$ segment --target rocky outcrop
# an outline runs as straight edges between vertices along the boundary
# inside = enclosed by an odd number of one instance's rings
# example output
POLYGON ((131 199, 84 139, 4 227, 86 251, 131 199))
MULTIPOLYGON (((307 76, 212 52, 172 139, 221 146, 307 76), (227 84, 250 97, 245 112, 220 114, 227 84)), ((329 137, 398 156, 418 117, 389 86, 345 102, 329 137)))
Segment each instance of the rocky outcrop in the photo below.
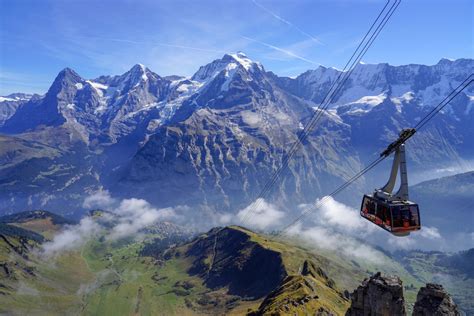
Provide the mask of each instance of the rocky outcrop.
POLYGON ((385 276, 379 272, 369 278, 363 281, 362 285, 357 288, 351 295, 351 306, 346 313, 346 316, 352 316, 381 315, 391 316, 406 315, 403 293, 402 281, 397 276, 385 276))
POLYGON ((454 302, 451 297, 444 289, 442 285, 429 283, 424 287, 420 288, 417 296, 417 300, 414 307, 413 316, 433 316, 450 315, 454 316, 461 315, 456 304, 454 302))

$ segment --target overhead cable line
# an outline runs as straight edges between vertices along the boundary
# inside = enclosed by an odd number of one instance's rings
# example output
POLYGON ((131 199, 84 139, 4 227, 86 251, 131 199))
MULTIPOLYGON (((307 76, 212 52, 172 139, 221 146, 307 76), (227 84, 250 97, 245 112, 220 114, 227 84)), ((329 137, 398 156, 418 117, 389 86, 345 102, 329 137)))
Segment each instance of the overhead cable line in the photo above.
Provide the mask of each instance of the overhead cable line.
POLYGON ((284 157, 281 166, 275 171, 270 179, 265 185, 255 200, 254 204, 244 213, 242 220, 244 226, 255 212, 260 206, 263 200, 268 194, 275 183, 288 166, 289 162, 309 135, 331 103, 337 94, 341 89, 357 65, 375 40, 395 11, 401 2, 401 0, 396 0, 386 12, 386 10, 391 0, 388 0, 350 58, 337 78, 333 83, 313 115, 302 131, 299 133, 298 138, 284 157))
POLYGON ((321 200, 318 200, 312 208, 308 208, 305 210, 295 219, 289 224, 284 227, 277 235, 279 236, 287 232, 292 227, 308 214, 318 209, 322 206, 334 196, 349 186, 366 173, 372 169, 392 153, 399 143, 403 143, 413 136, 414 134, 428 122, 458 95, 471 84, 474 83, 474 74, 471 74, 435 107, 412 128, 405 130, 407 132, 401 134, 399 139, 389 145, 380 155, 380 156, 366 167, 336 189, 328 195, 324 196, 321 200))

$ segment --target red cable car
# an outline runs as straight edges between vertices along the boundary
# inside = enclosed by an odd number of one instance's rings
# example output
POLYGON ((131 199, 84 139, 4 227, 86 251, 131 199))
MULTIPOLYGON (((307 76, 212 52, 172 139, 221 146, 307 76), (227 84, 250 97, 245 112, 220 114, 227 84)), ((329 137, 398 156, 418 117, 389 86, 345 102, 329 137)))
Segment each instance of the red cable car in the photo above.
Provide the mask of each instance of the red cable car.
POLYGON ((390 176, 386 185, 380 189, 378 189, 371 195, 364 195, 361 206, 360 212, 361 216, 397 236, 407 236, 412 232, 421 229, 419 209, 417 204, 409 200, 408 189, 408 183, 404 142, 414 130, 411 129, 407 130, 403 130, 399 139, 390 145, 380 156, 387 156, 394 152, 395 154, 390 176), (393 194, 392 193, 396 180, 397 174, 400 168, 400 187, 397 193, 393 194))

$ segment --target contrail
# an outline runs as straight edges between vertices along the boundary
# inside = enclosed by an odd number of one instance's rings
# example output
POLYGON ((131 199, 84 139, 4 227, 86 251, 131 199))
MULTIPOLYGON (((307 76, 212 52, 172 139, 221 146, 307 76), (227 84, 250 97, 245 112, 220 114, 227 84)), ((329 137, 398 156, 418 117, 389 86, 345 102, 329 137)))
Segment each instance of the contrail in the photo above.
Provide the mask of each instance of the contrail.
POLYGON ((252 38, 244 36, 240 36, 243 38, 250 41, 255 42, 267 47, 283 53, 294 58, 304 61, 308 63, 320 66, 321 64, 318 63, 298 55, 292 52, 278 47, 252 38))
POLYGON ((308 33, 298 27, 289 21, 283 18, 272 11, 261 4, 254 0, 252 0, 253 3, 260 8, 281 22, 295 29, 302 34, 315 42, 320 45, 324 45, 323 44, 320 40, 308 33))
POLYGON ((176 48, 193 50, 200 51, 218 53, 228 53, 225 51, 210 49, 195 47, 166 43, 149 41, 139 41, 123 39, 113 38, 108 38, 85 36, 80 36, 84 38, 103 40, 108 41, 110 41, 127 43, 136 44, 151 44, 159 46, 169 47, 176 48))

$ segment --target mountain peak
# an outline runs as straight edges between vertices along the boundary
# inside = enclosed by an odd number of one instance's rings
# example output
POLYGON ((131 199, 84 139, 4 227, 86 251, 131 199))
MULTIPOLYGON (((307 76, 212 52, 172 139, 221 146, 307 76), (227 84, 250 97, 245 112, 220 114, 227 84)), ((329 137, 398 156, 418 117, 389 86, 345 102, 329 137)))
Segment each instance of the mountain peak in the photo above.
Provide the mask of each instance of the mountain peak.
POLYGON ((262 67, 259 62, 255 62, 249 58, 246 54, 240 51, 236 53, 226 54, 223 59, 223 60, 228 56, 232 58, 232 60, 237 62, 248 71, 252 69, 255 65, 261 69, 262 67))
POLYGON ((442 57, 438 63, 451 63, 457 60, 455 60, 455 59, 443 57, 443 59, 442 57))
POLYGON ((207 65, 200 67, 198 71, 193 75, 192 80, 205 81, 215 76, 222 71, 226 70, 234 72, 238 68, 251 72, 256 69, 263 70, 263 68, 260 63, 252 61, 247 55, 242 52, 235 53, 230 53, 226 54, 220 59, 215 60, 207 65))
POLYGON ((55 80, 55 81, 59 79, 62 80, 66 79, 70 79, 73 81, 78 82, 82 81, 82 78, 72 69, 68 67, 65 68, 59 72, 55 80))
POLYGON ((139 63, 135 64, 130 70, 130 71, 143 72, 143 73, 146 72, 146 68, 143 64, 139 63))
POLYGON ((142 64, 138 63, 137 63, 128 71, 124 74, 119 77, 121 82, 122 82, 121 86, 121 90, 122 89, 128 86, 131 87, 135 87, 139 85, 140 83, 145 82, 149 79, 147 74, 151 72, 142 64))
POLYGON ((58 73, 53 83, 48 91, 48 94, 55 95, 65 87, 74 86, 78 89, 82 88, 82 84, 84 80, 75 71, 70 68, 66 67, 58 73))
POLYGON ((129 72, 132 76, 133 77, 138 77, 146 81, 148 78, 146 72, 147 74, 147 69, 143 64, 139 63, 137 63, 131 68, 129 72))

